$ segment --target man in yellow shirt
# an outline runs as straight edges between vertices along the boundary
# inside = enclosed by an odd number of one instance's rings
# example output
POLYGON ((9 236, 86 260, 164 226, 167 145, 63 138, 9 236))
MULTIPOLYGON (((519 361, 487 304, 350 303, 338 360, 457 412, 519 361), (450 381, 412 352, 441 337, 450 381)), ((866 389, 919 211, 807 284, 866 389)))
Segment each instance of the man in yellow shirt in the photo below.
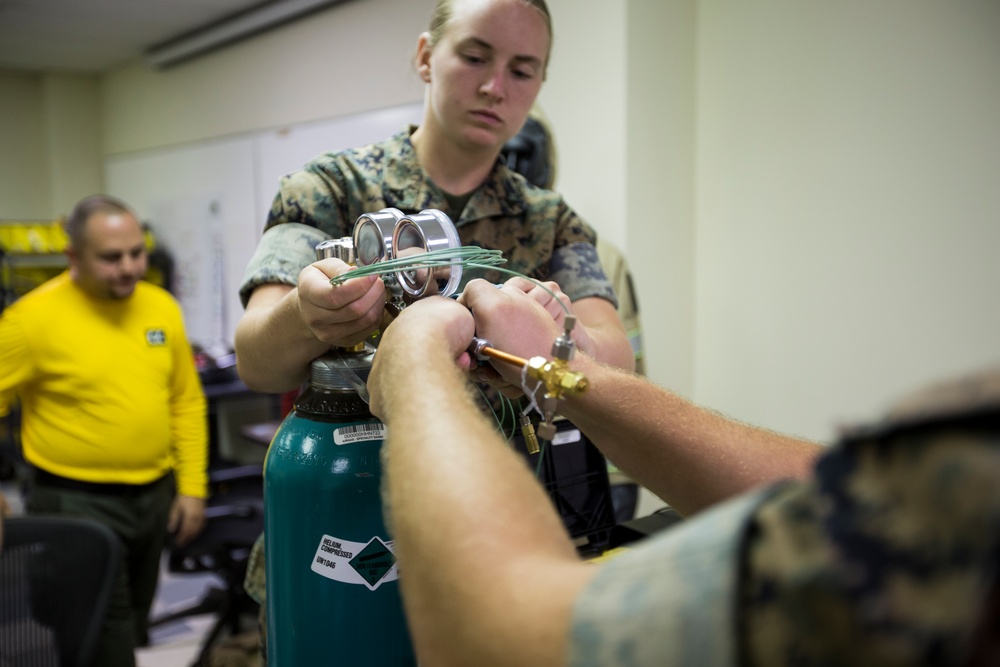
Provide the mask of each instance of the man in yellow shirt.
POLYGON ((170 532, 178 544, 190 542, 204 527, 208 448, 206 404, 177 302, 165 290, 141 280, 148 264, 142 227, 125 203, 98 194, 80 201, 67 220, 69 270, 31 291, 0 315, 0 416, 7 413, 16 397, 22 409, 21 439, 24 457, 33 473, 25 505, 29 513, 85 516, 105 523, 121 538, 123 563, 94 663, 103 667, 134 667, 134 647, 145 642, 147 620, 157 584, 160 558, 170 532))

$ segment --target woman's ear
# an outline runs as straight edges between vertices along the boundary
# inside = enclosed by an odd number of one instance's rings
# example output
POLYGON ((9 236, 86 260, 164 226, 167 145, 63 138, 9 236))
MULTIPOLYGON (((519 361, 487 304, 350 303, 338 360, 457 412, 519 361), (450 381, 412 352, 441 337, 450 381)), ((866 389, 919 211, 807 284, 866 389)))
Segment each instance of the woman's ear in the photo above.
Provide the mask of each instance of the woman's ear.
POLYGON ((432 49, 430 43, 430 34, 427 32, 422 32, 418 38, 416 60, 416 66, 418 74, 425 83, 429 83, 431 78, 430 67, 430 57, 432 49))

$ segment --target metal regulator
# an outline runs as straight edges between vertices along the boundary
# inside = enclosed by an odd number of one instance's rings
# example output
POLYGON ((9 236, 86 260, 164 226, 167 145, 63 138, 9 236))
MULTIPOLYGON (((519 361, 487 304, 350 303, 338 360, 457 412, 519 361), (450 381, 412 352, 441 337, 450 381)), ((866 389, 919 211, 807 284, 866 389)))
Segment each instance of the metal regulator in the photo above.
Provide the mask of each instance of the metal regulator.
MULTIPOLYGON (((268 664, 272 667, 296 667, 325 664, 381 666, 416 665, 400 597, 398 568, 393 541, 385 526, 380 489, 382 482, 381 451, 387 428, 369 412, 366 385, 378 338, 349 348, 335 348, 312 362, 309 383, 274 436, 264 464, 266 582, 268 664)), ((317 246, 317 259, 334 257, 359 267, 385 267, 380 273, 390 295, 385 308, 392 316, 416 300, 429 295, 453 296, 463 276, 458 234, 448 215, 433 209, 411 215, 389 208, 359 216, 352 237, 327 240, 317 246)), ((552 362, 541 357, 525 360, 493 349, 487 340, 474 339, 468 351, 481 361, 491 358, 522 366, 525 380, 535 379, 530 401, 542 415, 538 434, 548 440, 558 399, 586 390, 587 380, 567 368, 575 347, 569 334, 575 320, 568 316, 565 334, 554 343, 552 362)), ((535 442, 530 421, 522 414, 522 430, 529 443, 535 442)))

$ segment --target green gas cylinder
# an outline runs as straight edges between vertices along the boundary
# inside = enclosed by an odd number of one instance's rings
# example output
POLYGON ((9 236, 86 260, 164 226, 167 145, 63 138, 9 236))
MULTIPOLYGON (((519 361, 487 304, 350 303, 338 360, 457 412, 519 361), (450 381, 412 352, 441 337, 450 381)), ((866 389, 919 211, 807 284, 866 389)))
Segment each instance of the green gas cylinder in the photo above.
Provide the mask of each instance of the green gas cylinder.
POLYGON ((371 415, 363 396, 374 350, 365 344, 354 351, 341 350, 313 361, 310 384, 276 433, 265 459, 265 531, 268 667, 301 667, 315 665, 373 666, 416 665, 401 603, 397 567, 392 541, 384 525, 380 493, 381 477, 380 454, 386 427, 371 415))

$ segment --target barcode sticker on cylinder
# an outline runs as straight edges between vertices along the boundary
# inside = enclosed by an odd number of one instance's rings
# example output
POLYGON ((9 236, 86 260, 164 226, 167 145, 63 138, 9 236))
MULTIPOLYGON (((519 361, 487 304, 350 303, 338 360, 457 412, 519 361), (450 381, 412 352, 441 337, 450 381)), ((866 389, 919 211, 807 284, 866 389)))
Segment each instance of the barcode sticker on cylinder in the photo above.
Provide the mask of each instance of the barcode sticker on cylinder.
POLYGON ((382 422, 372 422, 339 427, 334 430, 334 443, 337 445, 342 445, 365 441, 380 441, 385 439, 386 427, 382 422))
POLYGON ((318 574, 341 583, 363 585, 374 591, 383 583, 397 580, 399 575, 395 556, 392 548, 393 542, 374 537, 366 543, 344 540, 328 535, 323 535, 312 562, 311 569, 318 574))

